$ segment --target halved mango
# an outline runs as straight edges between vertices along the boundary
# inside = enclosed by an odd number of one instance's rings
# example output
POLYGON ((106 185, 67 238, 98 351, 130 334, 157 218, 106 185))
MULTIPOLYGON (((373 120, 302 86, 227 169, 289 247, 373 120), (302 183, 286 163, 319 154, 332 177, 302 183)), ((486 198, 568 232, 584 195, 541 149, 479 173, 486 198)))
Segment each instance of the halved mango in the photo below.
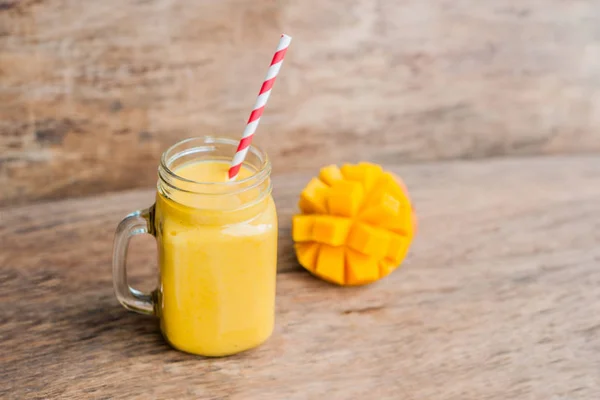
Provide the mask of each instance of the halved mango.
POLYGON ((370 283, 390 273, 404 260, 416 230, 417 219, 405 186, 399 178, 377 165, 363 162, 358 164, 345 164, 340 168, 332 164, 322 168, 318 177, 312 179, 301 193, 299 205, 302 213, 293 217, 292 235, 296 244, 295 248, 300 264, 317 276, 331 282, 343 285, 357 285, 370 283))

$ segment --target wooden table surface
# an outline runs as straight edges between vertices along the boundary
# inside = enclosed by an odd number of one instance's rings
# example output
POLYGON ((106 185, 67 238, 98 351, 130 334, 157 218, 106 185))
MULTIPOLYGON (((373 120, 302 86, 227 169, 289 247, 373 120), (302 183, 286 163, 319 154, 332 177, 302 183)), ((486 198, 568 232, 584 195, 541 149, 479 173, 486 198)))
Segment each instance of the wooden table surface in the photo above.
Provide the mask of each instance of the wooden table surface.
MULTIPOLYGON (((111 251, 114 226, 128 211, 150 205, 152 190, 133 191, 88 198, 0 209, 0 303, 0 398, 93 398, 326 399, 598 399, 600 394, 600 156, 578 156, 387 166, 404 177, 414 197, 421 223, 420 232, 404 266, 379 283, 359 288, 339 288, 316 279, 301 269, 294 259, 290 237, 290 220, 299 191, 309 178, 306 174, 281 175, 275 178, 275 196, 281 218, 276 330, 270 341, 257 349, 228 358, 206 359, 173 351, 162 341, 155 319, 127 312, 114 299, 111 280, 111 251)), ((130 253, 135 285, 149 290, 157 279, 153 238, 135 239, 130 253)))

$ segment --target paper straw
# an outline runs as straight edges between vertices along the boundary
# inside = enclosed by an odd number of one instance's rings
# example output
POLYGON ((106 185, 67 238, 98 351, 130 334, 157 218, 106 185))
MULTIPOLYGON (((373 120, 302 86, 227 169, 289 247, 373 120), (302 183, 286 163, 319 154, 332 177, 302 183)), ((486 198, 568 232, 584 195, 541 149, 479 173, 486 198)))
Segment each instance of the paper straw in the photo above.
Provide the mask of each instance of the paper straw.
POLYGON ((270 95, 276 78, 281 68, 287 50, 292 38, 284 34, 282 34, 278 45, 265 78, 262 85, 253 109, 250 115, 235 154, 231 163, 228 174, 230 180, 234 180, 237 176, 248 151, 254 134, 256 131, 265 107, 270 95))

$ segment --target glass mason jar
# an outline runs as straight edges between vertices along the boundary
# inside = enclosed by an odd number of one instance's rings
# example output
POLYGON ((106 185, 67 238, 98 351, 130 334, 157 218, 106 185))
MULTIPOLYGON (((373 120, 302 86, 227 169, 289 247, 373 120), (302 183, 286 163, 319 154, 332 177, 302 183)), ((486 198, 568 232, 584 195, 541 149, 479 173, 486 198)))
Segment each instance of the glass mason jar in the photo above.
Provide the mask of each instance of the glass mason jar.
POLYGON ((174 145, 162 155, 159 168, 156 201, 152 207, 132 213, 119 224, 116 234, 113 257, 113 279, 117 298, 125 308, 142 313, 157 315, 163 336, 174 348, 190 353, 208 356, 221 356, 233 354, 258 346, 271 335, 274 325, 274 313, 277 247, 277 218, 275 206, 271 196, 270 163, 266 154, 253 145, 245 158, 244 171, 235 181, 212 179, 215 166, 222 170, 232 158, 238 142, 230 139, 203 137, 185 140, 174 145), (155 236, 158 246, 160 278, 158 288, 149 295, 128 287, 125 261, 129 239, 135 234, 148 233, 155 236), (191 166, 209 179, 195 180, 180 173, 191 166))

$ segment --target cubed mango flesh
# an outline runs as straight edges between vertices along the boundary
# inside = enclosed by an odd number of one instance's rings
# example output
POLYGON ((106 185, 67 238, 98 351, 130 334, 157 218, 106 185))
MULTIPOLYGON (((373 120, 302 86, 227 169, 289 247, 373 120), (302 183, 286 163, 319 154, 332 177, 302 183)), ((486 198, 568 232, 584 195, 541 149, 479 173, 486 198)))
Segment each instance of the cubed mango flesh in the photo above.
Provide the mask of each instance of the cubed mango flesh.
POLYGON ((303 213, 308 214, 316 213, 323 214, 327 212, 326 202, 327 203, 326 197, 329 189, 327 185, 317 178, 313 178, 308 184, 302 192, 300 197, 299 206, 303 213))
POLYGON ((346 242, 352 221, 346 218, 318 215, 320 216, 314 216, 314 224, 312 230, 312 237, 322 243, 334 246, 340 246, 346 242))
POLYGON ((400 208, 400 202, 389 193, 382 193, 382 195, 373 202, 369 204, 365 210, 360 213, 361 220, 372 224, 376 226, 385 226, 386 222, 395 218, 398 216, 400 208))
POLYGON ((346 255, 346 283, 349 285, 359 285, 369 283, 379 279, 380 275, 378 258, 369 256, 347 248, 346 255))
POLYGON ((345 283, 345 264, 344 249, 341 245, 336 247, 323 244, 320 249, 315 270, 315 273, 324 279, 341 285, 345 283))
POLYGON ((382 191, 390 192, 391 194, 402 202, 404 202, 404 200, 407 196, 405 191, 396 179, 394 175, 388 172, 383 172, 385 173, 381 174, 375 186, 384 190, 382 191))
POLYGON ((313 229, 315 221, 315 216, 310 214, 306 215, 304 214, 301 214, 293 216, 292 221, 292 235, 294 242, 305 242, 313 240, 313 229))
POLYGON ((363 174, 363 170, 360 165, 344 164, 340 169, 343 176, 345 180, 358 182, 362 183, 363 174))
POLYGON ((402 235, 411 238, 414 236, 415 228, 415 224, 413 216, 414 215, 413 210, 405 206, 400 206, 398 210, 398 215, 392 218, 383 221, 381 225, 385 228, 391 231, 402 235))
POLYGON ((388 231, 370 226, 364 223, 357 222, 352 225, 349 236, 348 234, 347 246, 363 254, 381 258, 385 257, 387 252, 390 240, 390 234, 388 231))
POLYGON ((295 248, 298 260, 301 265, 310 271, 314 271, 315 267, 316 267, 317 257, 319 253, 320 243, 311 242, 309 243, 296 243, 295 248))
POLYGON ((357 214, 363 200, 364 194, 364 190, 360 183, 344 181, 336 181, 332 186, 329 193, 327 206, 330 213, 334 215, 346 217, 351 217, 357 214))
POLYGON ((323 167, 320 171, 319 175, 319 179, 327 185, 332 186, 335 182, 343 180, 343 176, 339 168, 335 165, 328 165, 330 166, 323 167))
POLYGON ((366 191, 371 191, 382 174, 383 170, 381 166, 370 163, 362 162, 358 164, 363 170, 363 180, 366 191))
POLYGON ((407 237, 394 233, 390 233, 390 240, 386 254, 386 259, 393 263, 393 264, 397 266, 402 262, 406 255, 410 241, 407 237))
POLYGON ((379 165, 363 162, 356 165, 348 164, 344 164, 341 168, 342 174, 346 180, 360 182, 366 191, 370 191, 379 179, 382 173, 382 169, 379 165))
POLYGON ((345 164, 340 168, 332 164, 322 168, 318 177, 313 178, 301 193, 299 204, 302 213, 293 217, 292 235, 299 263, 315 275, 325 280, 342 285, 360 285, 370 283, 391 273, 405 258, 416 230, 417 219, 406 188, 399 178, 377 165, 363 162, 358 164, 345 164))

